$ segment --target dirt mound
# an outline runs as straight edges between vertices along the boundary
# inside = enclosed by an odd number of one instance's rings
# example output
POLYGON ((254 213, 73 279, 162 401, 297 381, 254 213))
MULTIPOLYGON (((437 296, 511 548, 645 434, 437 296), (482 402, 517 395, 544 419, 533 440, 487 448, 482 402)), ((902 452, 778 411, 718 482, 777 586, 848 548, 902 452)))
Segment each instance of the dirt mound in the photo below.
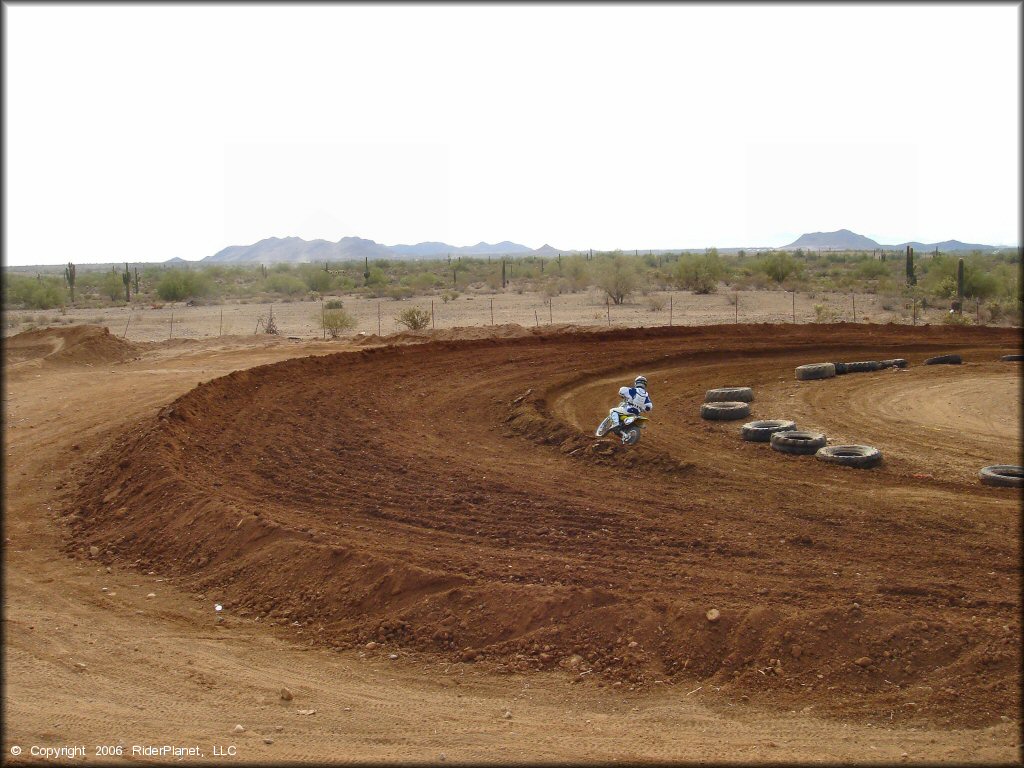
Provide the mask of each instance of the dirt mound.
POLYGON ((362 346, 375 345, 396 345, 425 343, 433 341, 448 341, 521 338, 535 334, 538 329, 528 329, 516 323, 488 326, 468 326, 443 329, 426 329, 405 331, 381 336, 374 334, 359 335, 355 339, 355 343, 362 346))
POLYGON ((80 325, 71 327, 36 329, 20 333, 7 339, 5 343, 5 354, 9 364, 38 360, 58 364, 79 365, 123 362, 137 356, 138 352, 135 345, 111 334, 108 328, 94 325, 80 325))
POLYGON ((470 326, 441 329, 424 329, 416 331, 404 331, 389 335, 365 334, 358 335, 352 340, 356 345, 363 346, 420 344, 435 341, 456 341, 490 339, 513 339, 531 337, 546 337, 557 335, 592 333, 608 333, 610 329, 600 326, 581 326, 574 324, 558 324, 538 326, 528 328, 515 323, 490 326, 470 326))
MULTIPOLYGON (((307 638, 339 647, 404 645, 506 670, 564 668, 578 680, 604 686, 698 685, 791 708, 901 722, 924 719, 979 726, 1018 711, 1020 634, 1018 498, 956 477, 915 481, 898 459, 871 472, 840 469, 738 440, 735 424, 701 422, 697 414, 707 388, 738 383, 756 386, 755 407, 794 408, 799 399, 845 383, 794 381, 793 365, 845 355, 910 358, 909 375, 935 349, 962 351, 968 376, 975 361, 1015 343, 1016 330, 835 325, 823 336, 808 326, 714 326, 552 334, 394 345, 293 361, 242 371, 202 384, 117 440, 69 499, 70 550, 174 574, 237 613, 298 627, 307 638), (651 380, 654 421, 635 450, 592 451, 590 431, 604 413, 620 379, 642 369, 651 380), (354 410, 350 396, 368 381, 380 382, 374 401, 354 410)), ((904 423, 904 433, 887 433, 897 449, 911 450, 920 438, 904 423)), ((871 414, 847 427, 868 429, 871 414)))

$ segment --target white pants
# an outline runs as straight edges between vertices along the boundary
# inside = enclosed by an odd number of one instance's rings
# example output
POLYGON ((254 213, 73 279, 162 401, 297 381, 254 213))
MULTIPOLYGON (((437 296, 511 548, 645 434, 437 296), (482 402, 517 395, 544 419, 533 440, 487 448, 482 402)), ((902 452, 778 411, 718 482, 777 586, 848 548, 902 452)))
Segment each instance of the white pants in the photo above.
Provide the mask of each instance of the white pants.
POLYGON ((610 409, 609 415, 612 419, 613 423, 612 428, 619 427, 621 418, 630 415, 626 407, 624 406, 619 406, 614 408, 610 409))

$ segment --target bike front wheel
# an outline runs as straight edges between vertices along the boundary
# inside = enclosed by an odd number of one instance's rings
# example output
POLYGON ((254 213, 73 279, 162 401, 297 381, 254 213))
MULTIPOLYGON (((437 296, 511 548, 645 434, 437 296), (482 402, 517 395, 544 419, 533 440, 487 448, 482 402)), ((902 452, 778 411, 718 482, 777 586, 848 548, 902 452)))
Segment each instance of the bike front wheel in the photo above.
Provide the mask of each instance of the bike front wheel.
POLYGON ((607 417, 600 423, 595 432, 595 437, 602 437, 608 432, 612 425, 612 421, 611 416, 607 417))

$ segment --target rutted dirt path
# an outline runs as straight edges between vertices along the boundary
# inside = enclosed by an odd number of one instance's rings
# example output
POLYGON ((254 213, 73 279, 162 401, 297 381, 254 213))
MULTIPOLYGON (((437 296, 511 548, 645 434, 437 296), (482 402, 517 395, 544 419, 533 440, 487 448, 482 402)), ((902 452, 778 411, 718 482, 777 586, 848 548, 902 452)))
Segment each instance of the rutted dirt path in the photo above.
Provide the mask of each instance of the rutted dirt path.
MULTIPOLYGON (((1017 496, 958 477, 914 478, 909 437, 883 447, 893 459, 869 477, 765 452, 694 416, 705 388, 737 383, 756 385, 755 414, 791 393, 795 409, 812 407, 826 385, 858 388, 869 379, 793 382, 792 365, 872 349, 901 349, 908 329, 850 328, 824 346, 804 329, 763 341, 763 327, 633 332, 577 338, 439 343, 296 361, 209 383, 167 408, 175 396, 238 368, 340 349, 337 344, 224 342, 135 349, 128 363, 87 367, 7 365, 6 751, 14 744, 100 741, 244 744, 240 759, 474 760, 831 759, 1008 759, 1016 755, 1019 625, 1017 496), (584 458, 565 431, 600 418, 616 388, 589 382, 647 365, 657 417, 635 454, 655 469, 631 468, 621 452, 584 458), (509 417, 522 407, 564 416, 548 436, 509 417), (369 390, 378 398, 353 415, 351 393, 369 390), (723 618, 710 628, 702 612, 713 604, 723 618), (215 624, 213 601, 226 605, 226 622, 215 624), (99 460, 81 490, 72 480, 99 460), (849 662, 866 652, 875 658, 865 669, 849 662), (293 703, 278 700, 281 684, 296 692, 293 703), (578 392, 576 418, 563 396, 578 392), (624 470, 638 479, 624 488, 624 470)), ((978 362, 936 376, 1003 375, 989 363, 1014 347, 1015 332, 971 333, 923 329, 908 377, 926 349, 957 349, 978 362)), ((853 408, 838 428, 860 430, 867 421, 853 408)), ((1017 453, 983 463, 1018 463, 1017 453)), ((986 452, 982 429, 971 448, 986 452)))

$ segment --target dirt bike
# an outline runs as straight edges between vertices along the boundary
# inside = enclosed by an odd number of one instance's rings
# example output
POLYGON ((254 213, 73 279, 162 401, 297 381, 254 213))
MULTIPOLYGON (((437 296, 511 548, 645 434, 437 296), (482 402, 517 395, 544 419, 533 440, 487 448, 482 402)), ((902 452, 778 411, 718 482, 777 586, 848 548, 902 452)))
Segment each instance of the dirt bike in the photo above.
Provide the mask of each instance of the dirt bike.
POLYGON ((641 414, 620 414, 619 425, 614 428, 611 415, 607 416, 598 426, 595 432, 595 437, 602 437, 609 433, 618 434, 624 445, 634 445, 639 441, 641 429, 645 428, 649 418, 641 414))

